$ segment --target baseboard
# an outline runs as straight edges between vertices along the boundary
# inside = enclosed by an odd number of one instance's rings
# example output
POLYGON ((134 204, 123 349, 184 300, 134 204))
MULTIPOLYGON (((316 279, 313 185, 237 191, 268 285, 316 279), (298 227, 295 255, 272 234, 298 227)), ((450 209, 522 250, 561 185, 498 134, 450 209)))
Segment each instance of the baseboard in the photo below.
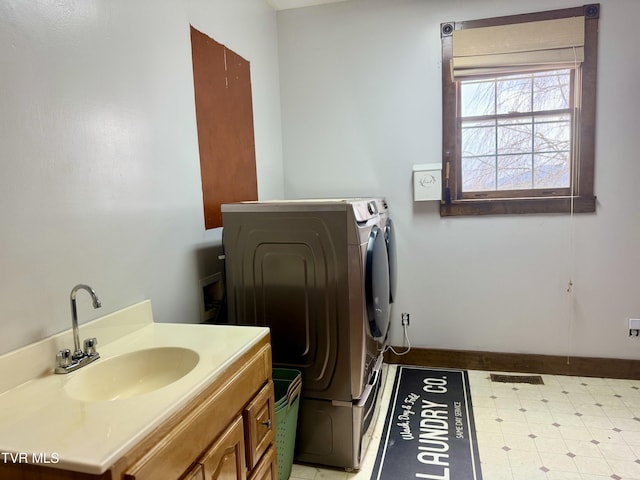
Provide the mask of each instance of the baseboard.
MULTIPOLYGON (((412 348, 408 354, 400 356, 395 354, 389 350, 384 354, 386 363, 449 368, 455 368, 475 370, 551 374, 592 377, 599 377, 640 380, 640 360, 586 357, 570 357, 564 356, 491 352, 458 350, 412 348)), ((404 347, 393 347, 398 351, 402 351, 404 347)))

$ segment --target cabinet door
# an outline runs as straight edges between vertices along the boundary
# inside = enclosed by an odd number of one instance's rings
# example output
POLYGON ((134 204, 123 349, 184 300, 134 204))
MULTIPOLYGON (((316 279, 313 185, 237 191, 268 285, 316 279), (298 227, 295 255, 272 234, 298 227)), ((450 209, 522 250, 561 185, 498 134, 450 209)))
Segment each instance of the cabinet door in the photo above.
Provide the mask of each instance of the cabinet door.
POLYGON ((250 480, 278 480, 277 457, 275 447, 271 447, 264 456, 250 476, 250 480))
POLYGON ((246 434, 246 452, 248 469, 251 470, 255 467, 266 450, 275 441, 275 433, 274 390, 273 384, 270 380, 254 398, 244 410, 244 415, 246 434))
POLYGON ((181 477, 181 480, 205 480, 204 473, 204 468, 202 464, 198 464, 190 470, 184 477, 181 477))
POLYGON ((242 417, 238 417, 214 443, 205 455, 201 462, 204 468, 204 475, 206 480, 246 480, 245 450, 244 441, 244 430, 242 417))

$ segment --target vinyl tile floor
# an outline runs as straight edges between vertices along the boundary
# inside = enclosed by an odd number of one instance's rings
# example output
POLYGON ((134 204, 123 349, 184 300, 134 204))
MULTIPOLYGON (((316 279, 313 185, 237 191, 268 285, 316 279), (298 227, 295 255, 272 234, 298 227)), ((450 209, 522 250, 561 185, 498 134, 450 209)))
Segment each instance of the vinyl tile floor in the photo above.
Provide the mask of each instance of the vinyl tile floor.
MULTIPOLYGON (((640 381, 552 375, 542 375, 544 386, 519 383, 499 383, 491 381, 490 374, 503 372, 469 371, 469 380, 483 480, 640 480, 640 381)), ((395 364, 388 367, 379 417, 360 472, 352 472, 294 464, 290 480, 370 480, 384 424, 396 370, 395 364)))

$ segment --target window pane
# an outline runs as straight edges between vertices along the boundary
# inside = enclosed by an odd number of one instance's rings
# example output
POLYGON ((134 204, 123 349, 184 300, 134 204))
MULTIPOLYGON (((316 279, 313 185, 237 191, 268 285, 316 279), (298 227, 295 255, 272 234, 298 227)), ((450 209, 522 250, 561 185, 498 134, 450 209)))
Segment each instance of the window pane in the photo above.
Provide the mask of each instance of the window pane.
POLYGON ((528 189, 532 187, 533 181, 533 166, 531 153, 524 155, 499 155, 497 159, 497 190, 503 190, 528 189))
POLYGON ((492 80, 488 82, 463 82, 461 88, 461 115, 464 117, 490 115, 495 114, 495 82, 492 80))
POLYGON ((496 150, 496 132, 495 121, 491 120, 490 121, 474 122, 463 122, 462 127, 462 157, 485 155, 490 154, 494 154, 496 150))
POLYGON ((529 75, 525 77, 508 77, 504 80, 499 80, 496 85, 497 94, 497 114, 506 114, 514 112, 530 112, 532 109, 532 98, 531 94, 532 88, 532 77, 529 75))
POLYGON ((559 70, 561 71, 543 72, 536 73, 533 80, 533 95, 534 109, 539 111, 544 110, 551 110, 566 109, 570 107, 570 70, 559 70))
POLYGON ((480 157, 462 158, 462 177, 463 191, 483 191, 496 189, 496 171, 495 156, 480 157))
POLYGON ((497 139, 498 149, 498 153, 502 154, 532 152, 532 133, 533 129, 532 122, 532 117, 523 118, 502 120, 498 124, 497 139))
POLYGON ((570 153, 567 151, 563 152, 535 154, 534 159, 535 174, 534 175, 534 188, 568 188, 570 185, 569 177, 570 165, 570 153))
POLYGON ((511 75, 478 81, 461 81, 462 107, 463 116, 475 118, 482 116, 490 118, 479 120, 463 120, 461 124, 462 191, 515 190, 538 188, 564 188, 569 187, 571 135, 570 90, 569 83, 571 79, 569 70, 511 75), (562 113, 544 114, 547 110, 568 112, 562 113))
POLYGON ((570 151, 570 137, 571 131, 570 114, 565 115, 555 116, 551 117, 537 116, 535 120, 534 148, 536 152, 545 152, 570 151))

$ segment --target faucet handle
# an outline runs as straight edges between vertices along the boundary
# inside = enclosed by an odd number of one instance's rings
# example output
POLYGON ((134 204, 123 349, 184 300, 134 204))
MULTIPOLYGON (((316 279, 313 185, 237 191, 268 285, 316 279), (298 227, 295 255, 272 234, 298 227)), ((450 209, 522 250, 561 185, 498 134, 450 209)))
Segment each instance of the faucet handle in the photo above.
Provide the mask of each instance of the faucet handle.
POLYGON ((98 352, 96 352, 96 347, 98 343, 96 337, 91 337, 93 338, 88 338, 84 340, 84 351, 86 355, 94 355, 98 352))
POLYGON ((66 367, 70 365, 71 365, 72 361, 71 349, 63 349, 58 352, 56 356, 57 361, 57 365, 60 367, 66 367))

